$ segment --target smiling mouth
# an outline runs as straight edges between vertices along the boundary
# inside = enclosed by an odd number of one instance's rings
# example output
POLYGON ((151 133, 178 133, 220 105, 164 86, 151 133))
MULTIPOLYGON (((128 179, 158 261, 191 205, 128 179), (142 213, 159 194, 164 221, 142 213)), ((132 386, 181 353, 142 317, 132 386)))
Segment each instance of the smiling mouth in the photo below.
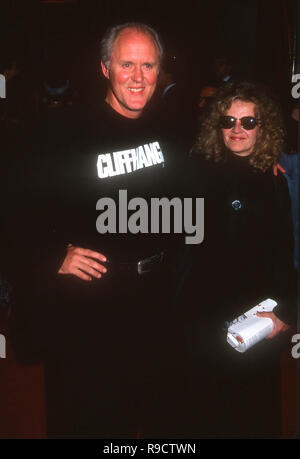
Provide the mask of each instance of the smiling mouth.
POLYGON ((246 139, 239 137, 238 137, 231 137, 230 139, 234 141, 241 141, 246 139))
POLYGON ((130 92, 135 93, 139 93, 143 91, 144 90, 143 86, 142 88, 128 88, 130 92))

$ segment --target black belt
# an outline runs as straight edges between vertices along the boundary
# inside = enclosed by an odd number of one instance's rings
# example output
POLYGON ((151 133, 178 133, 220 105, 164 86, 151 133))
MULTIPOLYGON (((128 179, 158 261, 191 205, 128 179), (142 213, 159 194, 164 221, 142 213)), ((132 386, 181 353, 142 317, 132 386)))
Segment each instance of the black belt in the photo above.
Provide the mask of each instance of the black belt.
POLYGON ((123 272, 130 274, 134 274, 138 276, 141 276, 147 273, 157 270, 165 260, 165 255, 163 251, 159 253, 140 260, 132 262, 121 262, 114 264, 113 268, 116 268, 123 272))

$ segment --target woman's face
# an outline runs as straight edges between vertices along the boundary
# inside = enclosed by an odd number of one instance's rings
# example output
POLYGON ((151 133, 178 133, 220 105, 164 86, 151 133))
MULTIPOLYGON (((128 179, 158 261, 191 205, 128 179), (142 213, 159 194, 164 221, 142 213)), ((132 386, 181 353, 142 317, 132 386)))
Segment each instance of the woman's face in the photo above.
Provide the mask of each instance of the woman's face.
POLYGON ((237 100, 232 103, 232 105, 224 115, 229 116, 236 118, 235 124, 232 128, 226 129, 222 128, 222 133, 225 145, 225 146, 235 154, 239 156, 247 156, 251 154, 255 145, 259 129, 261 129, 257 125, 254 129, 248 130, 243 128, 240 119, 246 116, 255 117, 255 104, 252 102, 246 102, 237 100))

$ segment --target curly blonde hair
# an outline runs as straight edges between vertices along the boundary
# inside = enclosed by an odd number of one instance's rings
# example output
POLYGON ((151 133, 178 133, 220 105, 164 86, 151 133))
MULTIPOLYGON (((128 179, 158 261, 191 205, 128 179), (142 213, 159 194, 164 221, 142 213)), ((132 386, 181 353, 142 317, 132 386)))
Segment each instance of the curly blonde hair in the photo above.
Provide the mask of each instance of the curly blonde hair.
POLYGON ((271 166, 277 163, 283 150, 283 146, 285 131, 279 105, 273 96, 271 96, 268 89, 259 84, 246 81, 240 82, 228 82, 224 86, 220 87, 212 100, 205 117, 203 119, 198 138, 191 154, 202 154, 208 159, 212 159, 216 162, 225 161, 226 157, 226 148, 223 140, 223 136, 219 125, 221 116, 225 115, 232 103, 236 100, 247 102, 253 102, 255 105, 255 115, 261 122, 255 145, 250 157, 249 161, 252 166, 265 172, 271 166))

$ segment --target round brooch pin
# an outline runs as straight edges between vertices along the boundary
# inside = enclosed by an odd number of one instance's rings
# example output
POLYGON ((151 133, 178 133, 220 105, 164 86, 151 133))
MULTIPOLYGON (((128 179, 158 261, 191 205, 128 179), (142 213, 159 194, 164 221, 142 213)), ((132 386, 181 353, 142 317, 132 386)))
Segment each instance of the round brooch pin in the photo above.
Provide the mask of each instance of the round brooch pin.
POLYGON ((239 200, 235 200, 232 202, 232 206, 235 211, 237 211, 241 209, 242 207, 242 205, 240 201, 239 200))

